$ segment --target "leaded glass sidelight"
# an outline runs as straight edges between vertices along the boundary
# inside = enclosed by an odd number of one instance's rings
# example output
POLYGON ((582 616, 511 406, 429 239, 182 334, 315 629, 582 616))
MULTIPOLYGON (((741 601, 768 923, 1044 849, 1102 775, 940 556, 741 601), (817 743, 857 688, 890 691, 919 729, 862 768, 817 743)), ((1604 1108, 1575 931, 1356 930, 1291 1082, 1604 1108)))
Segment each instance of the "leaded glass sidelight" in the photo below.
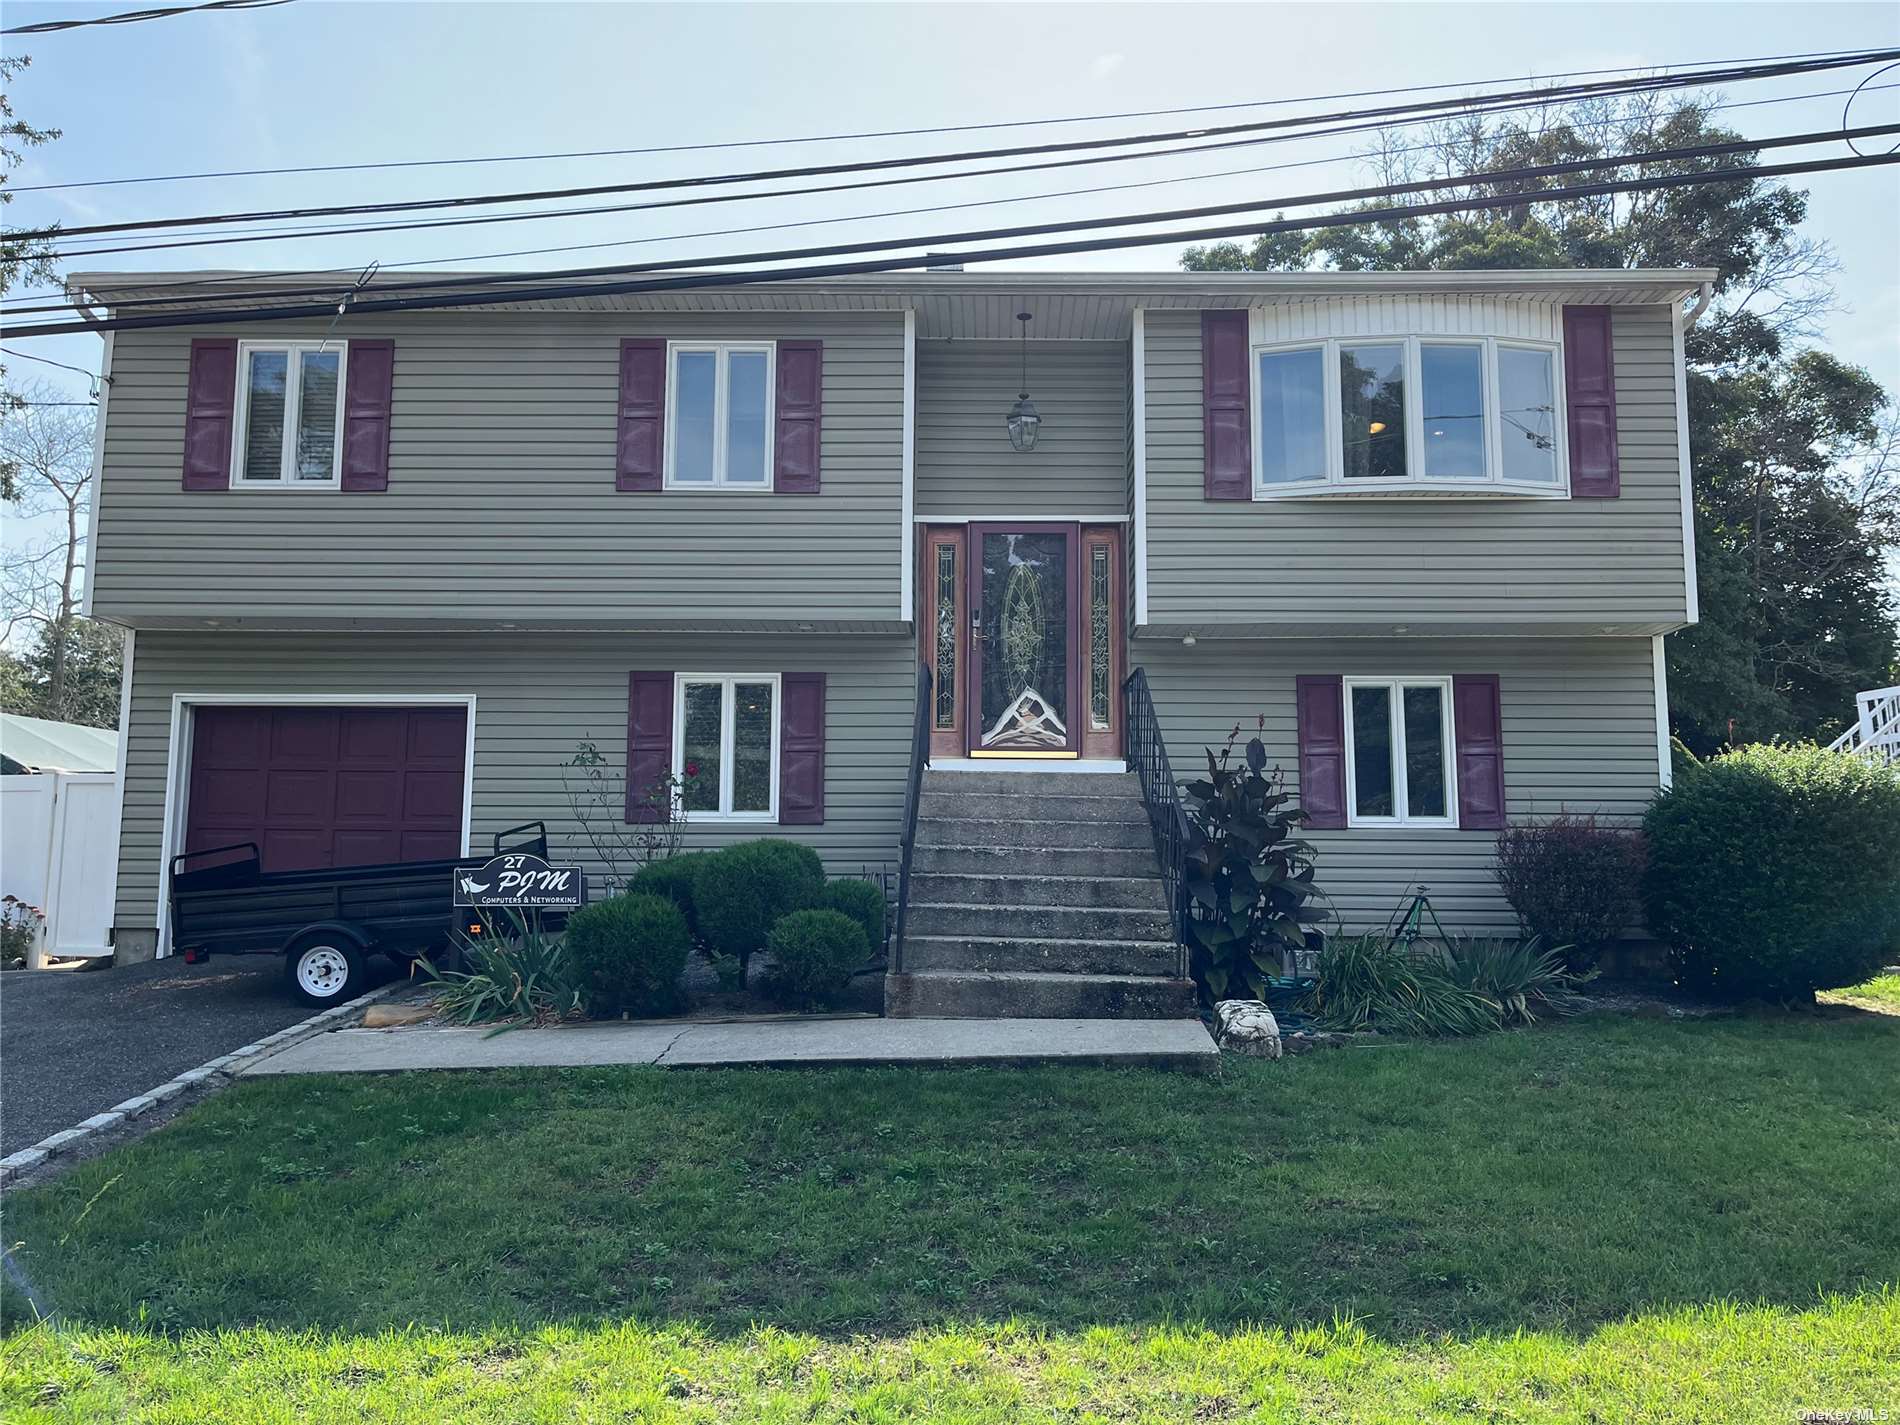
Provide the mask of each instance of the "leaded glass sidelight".
POLYGON ((1090 582, 1089 605, 1090 627, 1090 726, 1092 731, 1108 731, 1111 725, 1110 608, 1110 586, 1109 547, 1095 544, 1090 550, 1090 582))
POLYGON ((957 601, 957 576, 956 545, 945 543, 936 546, 935 644, 935 727, 949 731, 956 727, 957 601))

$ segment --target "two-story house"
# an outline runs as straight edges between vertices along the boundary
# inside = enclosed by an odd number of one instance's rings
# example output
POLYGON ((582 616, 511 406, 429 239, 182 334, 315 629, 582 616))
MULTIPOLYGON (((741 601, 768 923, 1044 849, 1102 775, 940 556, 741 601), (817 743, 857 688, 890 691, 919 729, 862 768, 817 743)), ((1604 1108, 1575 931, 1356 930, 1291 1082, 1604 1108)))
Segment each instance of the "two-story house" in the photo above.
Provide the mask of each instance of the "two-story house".
MULTIPOLYGON (((1148 831, 1110 835, 1123 776, 1055 782, 1058 773, 1124 771, 1127 675, 1144 668, 1158 729, 1182 776, 1239 723, 1296 783, 1339 923, 1375 927, 1420 882, 1452 929, 1506 929, 1513 921, 1489 869, 1504 821, 1571 810, 1635 815, 1669 774, 1661 636, 1696 619, 1681 331, 1705 271, 1506 271, 1399 274, 918 274, 522 300, 316 320, 146 326, 109 332, 90 612, 128 628, 115 943, 167 954, 167 861, 186 849, 255 840, 268 869, 461 853, 512 823, 548 818, 563 853, 585 854, 567 815, 562 765, 592 742, 638 787, 680 776, 691 847, 769 834, 807 840, 840 873, 898 861, 921 662, 932 674, 926 717, 938 813, 965 816, 941 864, 945 968, 990 974, 1074 968, 1046 948, 1167 938, 1091 872, 1153 876, 1148 831), (1033 444, 1005 423, 1024 389, 1041 417, 1033 444), (1076 864, 1086 849, 1114 852, 1109 869, 1076 864), (998 906, 1049 911, 1004 924, 998 906)), ((100 311, 154 293, 254 308, 309 276, 101 274, 69 284, 100 311)))

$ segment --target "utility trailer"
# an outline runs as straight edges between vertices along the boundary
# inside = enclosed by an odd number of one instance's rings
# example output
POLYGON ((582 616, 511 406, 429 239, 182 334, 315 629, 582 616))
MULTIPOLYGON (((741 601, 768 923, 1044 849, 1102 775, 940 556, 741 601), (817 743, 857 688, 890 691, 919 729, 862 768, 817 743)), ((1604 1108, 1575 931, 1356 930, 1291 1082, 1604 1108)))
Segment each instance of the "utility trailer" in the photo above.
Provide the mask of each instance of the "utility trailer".
MULTIPOLYGON (((283 954, 289 986, 305 1001, 321 1005, 337 1003, 363 991, 368 954, 383 953, 403 964, 448 947, 454 929, 479 931, 479 912, 454 906, 454 874, 486 865, 486 858, 471 857, 272 872, 262 871, 260 847, 249 842, 186 853, 171 860, 170 903, 173 945, 193 962, 210 954, 283 954)), ((547 843, 545 824, 536 820, 495 834, 494 855, 527 853, 546 859, 547 843)), ((548 912, 543 923, 558 927, 565 914, 548 912)))

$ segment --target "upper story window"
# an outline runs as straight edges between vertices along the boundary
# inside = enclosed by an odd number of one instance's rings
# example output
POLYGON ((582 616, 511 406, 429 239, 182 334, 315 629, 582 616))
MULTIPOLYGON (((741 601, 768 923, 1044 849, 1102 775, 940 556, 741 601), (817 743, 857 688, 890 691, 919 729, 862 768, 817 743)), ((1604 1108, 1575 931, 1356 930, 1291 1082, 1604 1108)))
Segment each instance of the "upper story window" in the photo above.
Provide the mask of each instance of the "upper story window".
POLYGON ((1452 742, 1451 684, 1448 678, 1349 678, 1344 681, 1348 809, 1348 826, 1406 825, 1451 827, 1457 825, 1452 742))
POLYGON ((1252 374, 1256 412, 1255 492, 1258 497, 1380 491, 1444 490, 1561 496, 1567 492, 1561 428, 1559 353, 1554 344, 1492 338, 1410 337, 1325 340, 1255 348, 1252 374))
POLYGON ((665 482, 671 488, 766 490, 772 489, 775 343, 669 343, 668 358, 665 482))
POLYGON ((239 343, 231 486, 235 489, 319 489, 339 486, 347 345, 341 343, 245 342, 239 343))

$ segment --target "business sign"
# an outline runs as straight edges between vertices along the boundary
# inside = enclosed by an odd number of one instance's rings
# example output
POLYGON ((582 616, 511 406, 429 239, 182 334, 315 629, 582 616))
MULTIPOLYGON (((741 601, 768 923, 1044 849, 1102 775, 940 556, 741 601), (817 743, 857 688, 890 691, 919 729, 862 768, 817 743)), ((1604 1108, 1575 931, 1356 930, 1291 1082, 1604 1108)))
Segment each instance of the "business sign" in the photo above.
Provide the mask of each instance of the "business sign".
POLYGON ((458 866, 454 871, 454 906, 474 908, 577 909, 585 904, 585 883, 582 868, 571 865, 552 865, 539 855, 524 853, 498 855, 479 867, 458 866))

